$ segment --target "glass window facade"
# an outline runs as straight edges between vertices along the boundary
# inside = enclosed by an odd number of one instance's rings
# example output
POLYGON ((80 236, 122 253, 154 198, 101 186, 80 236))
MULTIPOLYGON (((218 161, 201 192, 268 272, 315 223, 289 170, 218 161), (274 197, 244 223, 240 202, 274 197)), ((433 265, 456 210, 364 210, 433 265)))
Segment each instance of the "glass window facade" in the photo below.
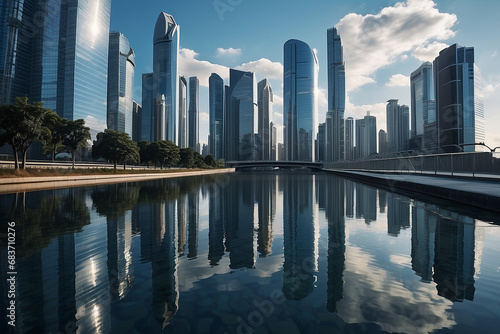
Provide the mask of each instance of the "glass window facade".
POLYGON ((256 155, 254 136, 254 123, 257 87, 254 73, 250 72, 246 72, 230 69, 230 85, 227 92, 225 128, 226 146, 226 160, 231 161, 239 161, 254 160, 256 155))
POLYGON ((154 90, 154 86, 153 73, 143 73, 142 76, 142 111, 141 134, 141 140, 154 141, 155 135, 153 127, 153 117, 154 99, 155 95, 153 95, 154 90))
POLYGON ((340 36, 335 28, 327 29, 327 47, 328 69, 328 111, 330 114, 326 127, 326 142, 327 140, 325 160, 332 161, 343 160, 345 155, 344 128, 345 96, 345 64, 343 58, 343 49, 340 36))
POLYGON ((178 145, 180 148, 184 148, 188 147, 188 133, 187 120, 188 122, 187 115, 187 82, 184 77, 180 77, 179 80, 179 141, 178 145))
POLYGON ((164 131, 160 131, 165 134, 160 140, 169 140, 178 145, 178 136, 177 131, 179 114, 178 116, 178 72, 177 61, 178 57, 180 28, 176 23, 173 16, 163 12, 159 16, 155 26, 153 41, 153 75, 154 85, 156 89, 154 96, 158 94, 165 96, 165 113, 164 118, 165 120, 164 131))
POLYGON ((199 153, 199 79, 196 77, 189 77, 189 104, 188 121, 189 125, 188 134, 189 139, 188 146, 190 147, 195 151, 199 153))
POLYGON ((225 157, 224 150, 224 138, 223 134, 224 124, 224 81, 218 74, 212 73, 209 79, 209 142, 210 152, 214 157, 216 159, 221 159, 225 157))
POLYGON ((317 127, 316 120, 317 116, 316 92, 317 86, 318 61, 314 51, 304 42, 297 40, 288 40, 284 46, 284 122, 285 160, 294 161, 315 161, 315 142, 317 127))
POLYGON ((107 128, 117 131, 132 134, 132 104, 133 82, 135 64, 134 62, 135 56, 133 50, 130 46, 127 38, 122 34, 118 32, 111 32, 109 40, 108 80, 107 123, 107 128))
POLYGON ((258 157, 262 160, 266 161, 271 160, 271 146, 272 142, 271 137, 271 130, 270 126, 272 121, 273 107, 273 92, 270 83, 266 78, 258 83, 258 139, 257 143, 258 157))
MULTIPOLYGON (((474 47, 463 47, 455 44, 443 50, 434 61, 434 67, 433 71, 435 87, 437 128, 438 134, 437 142, 441 151, 448 152, 455 152, 463 150, 460 145, 474 143, 484 138, 484 113, 481 101, 480 80, 479 74, 474 63, 474 47), (478 90, 478 95, 476 98, 476 90, 478 90)), ((475 146, 464 146, 463 151, 475 151, 475 146)))

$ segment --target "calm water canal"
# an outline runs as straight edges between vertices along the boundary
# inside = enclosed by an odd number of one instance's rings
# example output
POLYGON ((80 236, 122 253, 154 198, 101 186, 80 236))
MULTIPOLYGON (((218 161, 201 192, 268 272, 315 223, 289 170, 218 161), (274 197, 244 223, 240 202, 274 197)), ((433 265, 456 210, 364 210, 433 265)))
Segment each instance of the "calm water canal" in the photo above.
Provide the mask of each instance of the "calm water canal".
POLYGON ((39 333, 364 333, 386 332, 397 333, 455 332, 460 333, 497 333, 500 325, 500 227, 500 216, 458 206, 428 198, 395 193, 323 173, 291 172, 265 172, 261 173, 240 173, 44 191, 0 196, 1 233, 7 233, 7 221, 16 222, 16 296, 15 329, 8 325, 9 285, 6 237, 1 238, 2 319, 0 332, 39 333))

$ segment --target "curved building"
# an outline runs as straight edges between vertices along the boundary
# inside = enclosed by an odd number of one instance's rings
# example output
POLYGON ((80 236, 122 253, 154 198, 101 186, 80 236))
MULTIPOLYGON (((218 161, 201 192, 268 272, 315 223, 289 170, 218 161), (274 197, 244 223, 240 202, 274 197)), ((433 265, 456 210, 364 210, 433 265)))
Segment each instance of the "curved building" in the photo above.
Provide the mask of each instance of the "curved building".
POLYGON ((107 109, 107 128, 117 131, 132 134, 132 105, 133 83, 135 63, 135 55, 133 50, 130 46, 128 39, 120 32, 114 31, 109 34, 108 76, 107 109))
POLYGON ((178 145, 177 124, 179 118, 178 111, 178 83, 179 85, 177 62, 179 46, 179 40, 180 28, 176 23, 173 16, 163 12, 159 16, 155 26, 153 41, 153 89, 155 89, 153 96, 159 94, 165 96, 164 136, 159 140, 169 140, 178 145))
POLYGON ((312 50, 306 43, 293 39, 287 41, 284 45, 284 130, 285 160, 292 161, 315 161, 315 148, 317 108, 316 98, 317 80, 319 66, 315 50, 312 50))

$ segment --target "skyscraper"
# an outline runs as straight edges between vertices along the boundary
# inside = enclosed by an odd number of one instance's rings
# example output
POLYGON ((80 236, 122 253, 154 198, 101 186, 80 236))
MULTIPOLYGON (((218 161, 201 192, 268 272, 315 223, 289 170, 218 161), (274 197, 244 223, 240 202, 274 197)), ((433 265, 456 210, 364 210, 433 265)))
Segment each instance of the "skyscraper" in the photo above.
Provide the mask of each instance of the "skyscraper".
POLYGON ((287 41, 284 45, 284 130, 284 142, 286 153, 285 160, 294 161, 315 161, 315 143, 317 127, 316 121, 317 113, 316 95, 317 85, 317 78, 319 66, 315 50, 311 50, 307 44, 298 40, 293 39, 287 41))
POLYGON ((6 103, 13 102, 15 97, 27 94, 30 100, 44 102, 44 106, 57 111, 60 116, 70 120, 83 119, 93 135, 106 127, 107 82, 110 14, 111 0, 65 1, 56 0, 34 1, 7 0, 2 2, 0 13, 2 40, 0 47, 0 72, 2 82, 0 100, 6 103))
POLYGON ((142 120, 142 106, 137 103, 137 102, 133 100, 132 107, 132 140, 136 141, 137 142, 141 140, 142 120))
POLYGON ((153 86, 153 73, 143 73, 142 76, 142 109, 141 132, 141 140, 154 141, 155 136, 153 114, 154 103, 153 86))
MULTIPOLYGON (((480 82, 480 71, 474 63, 474 47, 463 47, 455 44, 443 50, 434 61, 434 75, 436 106, 436 113, 438 137, 437 139, 439 148, 445 152, 455 152, 463 150, 459 145, 475 143, 484 140, 484 111, 481 97, 482 97, 480 82)), ((464 146, 463 151, 475 151, 474 146, 464 146)))
POLYGON ((343 49, 340 36, 335 28, 331 28, 327 30, 327 46, 328 68, 328 112, 326 128, 326 161, 332 161, 343 160, 345 148, 344 137, 344 122, 345 100, 345 64, 343 58, 343 49))
POLYGON ((254 73, 230 69, 230 85, 226 90, 226 110, 224 124, 225 131, 226 161, 238 161, 255 160, 254 122, 257 87, 254 73))
POLYGON ((357 158, 365 158, 373 154, 377 154, 377 149, 376 116, 371 116, 369 111, 366 116, 362 119, 356 120, 356 146, 357 158))
POLYGON ((132 102, 133 82, 135 63, 134 64, 135 55, 133 49, 130 47, 128 39, 120 32, 114 31, 109 34, 108 72, 107 109, 107 128, 121 132, 125 132, 132 136, 132 102))
POLYGON ((399 105, 397 99, 390 99, 386 107, 387 135, 387 148, 389 153, 401 152, 409 150, 409 108, 405 105, 399 105))
MULTIPOLYGON (((33 15, 36 10, 35 0, 5 0, 0 3, 0 85, 0 104, 9 104, 14 102, 16 97, 24 96, 28 94, 29 90, 29 77, 32 58, 33 39, 26 28, 33 26, 33 15)), ((57 57, 57 50, 54 51, 57 57)))
POLYGON ((435 123, 436 117, 435 112, 434 89, 433 85, 432 64, 429 62, 424 62, 418 69, 411 73, 410 81, 411 95, 411 135, 409 149, 424 149, 431 144, 429 142, 426 146, 425 139, 429 136, 425 136, 426 128, 428 133, 430 129, 428 125, 435 123))
POLYGON ((326 123, 321 123, 318 125, 318 129, 316 143, 316 160, 319 161, 325 161, 325 155, 326 151, 325 144, 326 144, 325 131, 326 123))
POLYGON ((354 157, 354 121, 352 117, 348 117, 345 122, 345 160, 352 160, 354 157))
POLYGON ((182 75, 179 79, 179 123, 178 132, 179 140, 178 145, 180 148, 184 148, 188 147, 188 125, 187 102, 187 81, 182 75))
POLYGON ((189 98, 188 127, 188 147, 190 147, 196 152, 200 153, 199 140, 199 81, 197 77, 189 77, 189 98))
POLYGON ((378 137, 379 135, 379 154, 382 154, 387 153, 387 133, 382 129, 380 129, 379 132, 378 137))
POLYGON ((210 138, 209 142, 210 152, 214 157, 216 159, 224 158, 224 138, 223 134, 224 114, 224 81, 218 74, 212 73, 209 79, 209 128, 210 138))
POLYGON ((270 126, 272 121, 273 105, 273 92, 270 83, 267 79, 264 79, 258 83, 258 89, 257 87, 258 95, 258 134, 260 141, 258 145, 259 156, 261 160, 271 160, 271 130, 270 126))
MULTIPOLYGON (((163 12, 159 16, 155 26, 153 41, 153 96, 163 95, 165 100, 165 115, 158 118, 164 119, 164 123, 161 125, 164 129, 159 140, 169 140, 177 144, 178 142, 178 85, 179 83, 177 62, 179 47, 179 40, 180 28, 176 23, 173 16, 163 12)), ((142 113, 148 112, 144 108, 142 113)), ((143 101, 143 108, 145 107, 143 101)))

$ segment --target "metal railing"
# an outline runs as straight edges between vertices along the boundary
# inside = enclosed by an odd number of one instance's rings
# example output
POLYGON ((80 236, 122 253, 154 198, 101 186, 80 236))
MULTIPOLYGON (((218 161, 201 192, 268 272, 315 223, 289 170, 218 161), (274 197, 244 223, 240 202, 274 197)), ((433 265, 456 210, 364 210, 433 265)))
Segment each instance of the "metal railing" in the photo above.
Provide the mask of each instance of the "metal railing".
POLYGON ((325 169, 340 169, 389 172, 411 173, 415 173, 443 175, 465 175, 480 176, 489 175, 500 176, 500 153, 490 152, 462 152, 458 153, 450 153, 426 155, 404 156, 392 158, 377 158, 359 161, 345 161, 329 164, 325 164, 325 169))

